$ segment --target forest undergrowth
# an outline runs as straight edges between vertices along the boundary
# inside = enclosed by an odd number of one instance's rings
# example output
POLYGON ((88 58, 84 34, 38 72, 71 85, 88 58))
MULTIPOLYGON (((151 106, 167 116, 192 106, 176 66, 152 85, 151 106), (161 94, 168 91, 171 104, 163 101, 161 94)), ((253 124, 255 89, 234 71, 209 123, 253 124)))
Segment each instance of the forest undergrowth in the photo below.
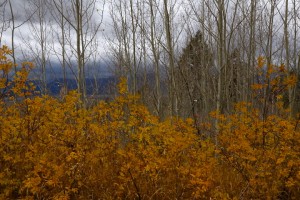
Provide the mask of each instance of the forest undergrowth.
POLYGON ((34 85, 28 84, 27 79, 29 72, 32 67, 32 63, 23 63, 12 79, 8 79, 15 65, 7 58, 11 51, 5 46, 0 49, 0 68, 1 72, 0 85, 0 195, 0 199, 149 199, 298 199, 300 195, 300 139, 299 116, 290 114, 291 110, 284 106, 284 93, 296 84, 296 77, 287 73, 284 66, 268 66, 264 73, 264 58, 258 58, 258 71, 267 80, 253 85, 256 100, 261 102, 256 107, 253 103, 239 102, 231 114, 211 113, 207 122, 197 124, 191 119, 169 118, 161 121, 139 102, 139 98, 130 94, 127 89, 126 79, 122 79, 118 85, 119 95, 111 102, 101 101, 92 107, 84 108, 79 94, 73 91, 60 99, 45 95, 34 95, 34 85), (258 95, 266 93, 273 100, 267 102, 258 95))

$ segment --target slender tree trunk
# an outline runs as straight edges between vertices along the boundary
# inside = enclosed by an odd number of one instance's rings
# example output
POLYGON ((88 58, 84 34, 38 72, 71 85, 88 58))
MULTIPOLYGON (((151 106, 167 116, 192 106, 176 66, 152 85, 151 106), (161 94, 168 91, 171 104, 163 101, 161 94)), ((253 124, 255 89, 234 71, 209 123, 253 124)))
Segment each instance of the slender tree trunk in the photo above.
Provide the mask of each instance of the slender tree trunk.
MULTIPOLYGON (((44 11, 39 9, 40 23, 40 33, 41 55, 41 61, 42 75, 42 79, 44 91, 44 94, 47 94, 47 88, 46 71, 46 51, 45 53, 46 44, 45 29, 46 28, 44 23, 44 19, 45 20, 42 12, 44 11)), ((40 8, 43 9, 43 7, 40 8)))
POLYGON ((227 77, 223 77, 224 65, 224 24, 223 26, 224 18, 224 0, 218 0, 218 43, 218 63, 219 73, 218 78, 217 103, 216 101, 217 112, 220 113, 222 112, 222 104, 221 106, 222 100, 222 87, 223 83, 222 80, 227 77))
MULTIPOLYGON (((297 14, 298 16, 299 3, 298 6, 298 10, 297 7, 297 3, 296 5, 297 0, 293 0, 293 19, 294 25, 293 23, 294 33, 293 52, 293 66, 295 69, 295 71, 298 78, 300 74, 300 53, 298 52, 297 51, 297 43, 298 25, 297 14), (298 65, 297 63, 298 60, 298 65)), ((299 86, 297 86, 298 84, 293 88, 293 95, 292 93, 293 103, 291 109, 292 109, 291 111, 293 114, 294 117, 299 111, 299 100, 297 100, 299 96, 299 86)))
POLYGON ((248 83, 247 88, 248 92, 246 102, 248 101, 248 98, 253 99, 251 95, 251 86, 254 82, 255 76, 254 78, 254 74, 252 70, 255 65, 255 59, 256 45, 255 41, 256 27, 256 1, 258 0, 251 0, 251 5, 250 22, 249 27, 250 25, 250 42, 249 40, 250 46, 248 59, 247 74, 247 81, 248 83))
POLYGON ((167 43, 167 50, 169 62, 169 67, 170 83, 169 87, 170 91, 170 116, 178 116, 178 111, 176 97, 176 90, 175 77, 174 68, 175 70, 174 51, 172 41, 172 36, 171 32, 170 19, 168 7, 168 0, 164 0, 164 15, 165 31, 167 43))
MULTIPOLYGON (((271 67, 272 62, 273 48, 273 26, 274 18, 275 6, 276 0, 272 0, 271 3, 271 8, 268 25, 268 34, 266 51, 267 55, 267 68, 271 67)), ((270 95, 270 84, 269 79, 268 77, 267 83, 267 87, 264 91, 264 95, 263 112, 263 119, 266 119, 267 115, 269 111, 268 100, 269 100, 268 96, 270 95)))
POLYGON ((15 19, 13 9, 11 2, 11 0, 9 0, 9 5, 11 14, 12 28, 11 42, 12 48, 12 55, 14 67, 15 74, 17 72, 16 65, 15 49, 14 43, 15 31, 15 19))
MULTIPOLYGON (((289 16, 288 14, 289 10, 289 0, 286 0, 285 8, 284 25, 284 39, 286 58, 286 66, 289 73, 291 70, 290 61, 289 36, 288 26, 289 16)), ((288 88, 288 92, 289 106, 290 111, 291 109, 290 116, 294 115, 293 114, 294 100, 293 94, 293 90, 292 88, 288 88)))
POLYGON ((82 56, 82 33, 82 26, 81 21, 82 23, 81 9, 82 5, 80 4, 83 3, 79 0, 76 0, 75 8, 76 10, 76 30, 77 54, 78 75, 78 91, 81 95, 81 99, 84 107, 85 105, 85 94, 83 82, 84 80, 84 75, 83 68, 84 68, 82 56))
POLYGON ((158 46, 156 45, 155 32, 156 28, 155 23, 154 9, 152 0, 149 1, 150 11, 150 38, 151 48, 154 60, 155 76, 155 100, 155 106, 157 114, 160 118, 162 117, 161 110, 161 92, 160 77, 159 58, 158 46))
MULTIPOLYGON (((224 0, 218 0, 218 19, 217 23, 218 33, 218 63, 219 73, 218 78, 217 97, 216 107, 217 109, 217 115, 221 114, 223 105, 221 105, 223 101, 223 80, 226 80, 226 76, 225 78, 223 73, 224 69, 224 50, 225 45, 224 30, 224 23, 223 25, 224 19, 224 0)), ((216 132, 215 139, 215 144, 218 145, 218 134, 219 128, 218 123, 219 123, 218 119, 218 115, 215 121, 216 132)))
POLYGON ((136 25, 135 21, 134 16, 133 2, 134 1, 130 0, 130 15, 131 19, 132 33, 132 43, 133 49, 132 47, 133 55, 133 81, 133 94, 135 95, 137 91, 137 69, 136 52, 136 25))
POLYGON ((68 89, 66 77, 67 77, 66 70, 66 58, 65 41, 65 26, 63 12, 63 0, 60 0, 60 5, 62 9, 62 13, 60 19, 61 35, 62 39, 61 44, 62 50, 61 55, 62 53, 62 61, 63 77, 63 82, 64 80, 63 86, 64 94, 67 94, 68 89))

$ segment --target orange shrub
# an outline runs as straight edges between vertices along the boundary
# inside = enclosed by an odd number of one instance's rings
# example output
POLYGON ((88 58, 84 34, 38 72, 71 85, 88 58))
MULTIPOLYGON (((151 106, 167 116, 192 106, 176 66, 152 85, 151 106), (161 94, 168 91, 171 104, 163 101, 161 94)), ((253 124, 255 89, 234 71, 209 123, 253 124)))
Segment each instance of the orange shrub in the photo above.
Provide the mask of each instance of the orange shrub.
POLYGON ((220 157, 229 174, 233 174, 231 178, 239 181, 239 188, 223 188, 232 197, 242 197, 248 199, 292 199, 292 197, 300 196, 299 186, 300 184, 300 140, 299 119, 290 119, 284 116, 269 115, 265 120, 261 119, 258 111, 252 108, 251 104, 242 103, 238 103, 234 114, 227 116, 219 123, 218 147, 220 157))
MULTIPOLYGON (((100 102, 92 108, 82 108, 79 94, 71 92, 60 100, 45 95, 36 97, 30 96, 31 87, 26 84, 29 63, 25 63, 21 70, 15 74, 15 78, 9 81, 8 76, 13 64, 7 59, 8 49, 4 46, 0 51, 0 70, 2 70, 0 81, 1 96, 0 103, 0 199, 210 199, 292 199, 299 196, 300 174, 300 141, 299 120, 286 118, 287 115, 269 115, 265 118, 248 103, 237 104, 235 112, 231 115, 217 115, 219 124, 215 145, 209 140, 199 136, 192 120, 173 119, 161 122, 139 103, 139 99, 128 93, 126 80, 122 79, 119 85, 119 96, 112 102, 100 102), (7 96, 12 90, 11 102, 7 104, 7 96), (14 96, 23 97, 22 102, 15 101, 14 96)), ((213 127, 208 123, 203 123, 206 132, 213 127)), ((295 81, 287 78, 284 84, 295 81)), ((258 86, 253 89, 264 89, 258 86)))
MULTIPOLYGON (((161 122, 154 116, 150 114, 146 108, 138 103, 138 98, 128 95, 125 79, 119 84, 120 96, 110 103, 102 102, 88 110, 81 107, 79 95, 73 92, 65 96, 62 101, 46 96, 26 98, 20 102, 16 102, 7 107, 2 100, 0 107, 1 114, 0 119, 0 198, 5 199, 120 199, 127 198, 131 199, 138 198, 142 199, 187 198, 208 198, 214 183, 212 172, 216 164, 214 156, 214 146, 208 141, 202 141, 198 137, 191 121, 176 120, 161 122)), ((15 92, 22 94, 26 73, 18 74, 15 92)))

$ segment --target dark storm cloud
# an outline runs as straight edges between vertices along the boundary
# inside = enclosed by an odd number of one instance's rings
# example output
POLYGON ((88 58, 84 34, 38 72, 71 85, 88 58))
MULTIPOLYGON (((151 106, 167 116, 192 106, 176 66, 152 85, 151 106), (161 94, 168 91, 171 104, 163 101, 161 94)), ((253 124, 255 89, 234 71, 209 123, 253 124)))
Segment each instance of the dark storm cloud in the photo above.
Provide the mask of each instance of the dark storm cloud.
MULTIPOLYGON (((55 8, 53 1, 39 0, 10 0, 10 2, 12 6, 14 17, 16 25, 21 24, 29 20, 34 23, 39 21, 38 20, 39 14, 42 14, 45 21, 51 22, 55 19, 52 17, 58 14, 55 8), (38 8, 42 8, 42 12, 38 13, 38 8)), ((11 19, 11 11, 10 9, 9 0, 0 0, 0 6, 1 11, 7 20, 11 19)), ((63 4, 66 9, 66 10, 70 10, 71 6, 71 1, 63 1, 63 4)))
MULTIPOLYGON (((49 44, 48 48, 55 49, 59 52, 60 47, 59 40, 60 32, 60 28, 57 22, 61 19, 60 13, 57 10, 56 6, 54 5, 54 1, 56 2, 59 9, 61 0, 11 0, 10 0, 13 10, 15 25, 14 42, 16 56, 21 59, 28 56, 39 53, 39 22, 40 22, 38 8, 40 6, 44 8, 43 18, 44 26, 49 44)), ((92 33, 98 25, 102 22, 96 36, 99 43, 103 47, 98 49, 99 53, 101 56, 105 54, 107 49, 104 46, 107 37, 111 38, 114 37, 112 33, 113 31, 111 26, 110 17, 108 6, 103 6, 103 1, 101 0, 96 3, 94 14, 89 22, 95 23, 93 24, 89 24, 89 28, 88 33, 92 33)), ((7 45, 11 48, 12 28, 11 14, 9 0, 0 0, 0 18, 5 17, 5 23, 0 19, 0 27, 5 26, 1 35, 0 42, 1 45, 7 45)), ((74 14, 72 8, 72 1, 68 0, 62 0, 63 6, 63 10, 66 16, 71 23, 76 24, 74 14)), ((75 33, 73 28, 67 23, 65 23, 65 30, 70 34, 70 43, 73 43, 73 36, 75 33)), ((53 54, 49 54, 50 59, 57 59, 53 54)), ((85 0, 84 2, 86 5, 89 1, 85 0)), ((71 49, 67 49, 67 51, 71 51, 71 49)))
POLYGON ((21 24, 26 18, 26 13, 24 9, 24 2, 26 1, 20 0, 12 0, 9 2, 9 0, 1 0, 0 3, 1 7, 0 8, 1 11, 5 17, 6 20, 10 20, 12 15, 11 16, 10 4, 9 4, 10 2, 13 10, 13 12, 14 16, 16 25, 21 24))

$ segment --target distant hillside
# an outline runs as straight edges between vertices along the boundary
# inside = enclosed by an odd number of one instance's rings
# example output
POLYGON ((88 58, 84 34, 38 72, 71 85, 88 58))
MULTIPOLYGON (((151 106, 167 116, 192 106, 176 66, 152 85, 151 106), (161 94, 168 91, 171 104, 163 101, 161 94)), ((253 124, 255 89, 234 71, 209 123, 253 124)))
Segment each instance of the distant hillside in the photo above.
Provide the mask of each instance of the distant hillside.
MULTIPOLYGON (((86 78, 86 83, 87 95, 91 95, 95 94, 100 95, 107 95, 112 93, 114 89, 113 86, 117 81, 115 77, 111 76, 111 77, 100 78, 96 79, 86 78)), ((61 89, 64 85, 64 81, 63 77, 58 79, 52 80, 47 82, 47 90, 49 94, 55 96, 60 94, 61 89)), ((77 88, 77 83, 76 79, 69 78, 65 80, 68 90, 76 90, 77 88)), ((42 91, 42 82, 38 80, 32 80, 28 81, 31 82, 36 86, 36 90, 38 91, 42 91)))

